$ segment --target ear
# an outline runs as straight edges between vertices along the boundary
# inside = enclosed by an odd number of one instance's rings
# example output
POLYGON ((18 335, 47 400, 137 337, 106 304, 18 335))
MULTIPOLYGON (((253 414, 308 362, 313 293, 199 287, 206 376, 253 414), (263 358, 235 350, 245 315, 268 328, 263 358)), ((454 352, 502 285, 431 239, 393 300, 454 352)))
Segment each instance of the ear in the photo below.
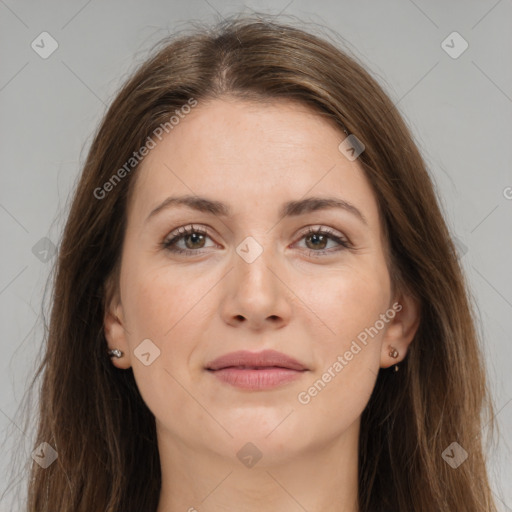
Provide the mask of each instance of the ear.
POLYGON ((383 338, 381 352, 381 368, 387 368, 404 360, 409 346, 413 340, 418 328, 420 321, 420 304, 418 299, 407 293, 400 293, 389 309, 395 311, 395 316, 390 322, 383 338), (398 357, 394 358, 390 356, 390 346, 398 351, 398 357))
POLYGON ((112 364, 121 369, 128 369, 131 365, 130 352, 124 318, 123 309, 120 299, 119 287, 115 285, 113 277, 109 277, 105 284, 105 300, 104 323, 104 334, 108 345, 108 349, 120 349, 123 353, 122 357, 118 358, 114 356, 111 357, 112 364))

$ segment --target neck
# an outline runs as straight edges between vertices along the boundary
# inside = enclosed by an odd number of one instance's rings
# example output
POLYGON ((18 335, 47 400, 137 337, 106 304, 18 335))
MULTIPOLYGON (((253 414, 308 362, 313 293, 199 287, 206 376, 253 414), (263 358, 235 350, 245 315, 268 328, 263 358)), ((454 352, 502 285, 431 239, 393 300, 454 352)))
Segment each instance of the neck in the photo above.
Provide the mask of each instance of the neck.
MULTIPOLYGON (((198 450, 196 446, 188 446, 176 440, 171 433, 157 426, 162 475, 162 486, 157 512, 226 512, 230 511, 259 512, 263 510, 278 510, 282 512, 296 512, 300 510, 311 512, 358 512, 357 500, 358 484, 358 450, 359 420, 346 430, 342 436, 319 445, 310 445, 306 451, 273 458, 269 440, 253 443, 261 448, 262 458, 251 468, 244 466, 237 457, 220 454, 213 450, 198 450)), ((233 455, 238 452, 247 440, 235 440, 233 444, 233 455)))

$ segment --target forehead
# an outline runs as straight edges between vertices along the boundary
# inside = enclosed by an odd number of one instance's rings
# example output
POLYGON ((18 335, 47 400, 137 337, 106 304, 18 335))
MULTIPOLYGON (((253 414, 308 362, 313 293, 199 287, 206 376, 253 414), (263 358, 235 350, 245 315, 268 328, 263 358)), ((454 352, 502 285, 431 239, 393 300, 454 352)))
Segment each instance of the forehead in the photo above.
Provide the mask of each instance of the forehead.
POLYGON ((218 99, 199 104, 176 125, 147 155, 137 171, 138 175, 135 185, 132 208, 135 215, 147 215, 153 206, 172 194, 195 194, 233 204, 235 210, 263 207, 278 209, 283 202, 298 199, 306 195, 335 195, 361 205, 371 222, 378 218, 377 208, 370 185, 357 161, 349 161, 337 148, 346 135, 330 118, 322 116, 309 107, 293 101, 252 102, 230 99, 218 99))

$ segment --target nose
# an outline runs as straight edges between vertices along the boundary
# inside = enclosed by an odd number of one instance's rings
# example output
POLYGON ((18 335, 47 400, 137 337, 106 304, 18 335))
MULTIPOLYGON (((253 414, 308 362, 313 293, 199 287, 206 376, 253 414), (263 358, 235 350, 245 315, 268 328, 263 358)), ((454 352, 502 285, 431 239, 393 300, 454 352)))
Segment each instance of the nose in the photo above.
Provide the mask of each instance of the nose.
POLYGON ((279 263, 270 249, 265 248, 261 254, 250 264, 236 253, 234 255, 234 269, 225 277, 223 296, 221 303, 221 315, 226 323, 233 326, 239 326, 243 324, 251 330, 258 331, 268 328, 278 329, 288 324, 291 318, 293 293, 286 284, 287 280, 284 269, 279 263))

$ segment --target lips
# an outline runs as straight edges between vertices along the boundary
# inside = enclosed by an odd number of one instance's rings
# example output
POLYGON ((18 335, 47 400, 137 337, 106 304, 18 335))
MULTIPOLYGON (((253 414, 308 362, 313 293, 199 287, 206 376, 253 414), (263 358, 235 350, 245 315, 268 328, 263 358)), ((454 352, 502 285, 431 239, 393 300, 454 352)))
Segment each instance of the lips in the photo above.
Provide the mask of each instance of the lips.
POLYGON ((212 361, 205 366, 209 371, 216 371, 230 368, 252 370, 266 370, 278 368, 300 371, 306 371, 307 367, 295 359, 282 353, 272 350, 266 350, 256 353, 245 351, 239 351, 226 354, 212 361))
POLYGON ((206 368, 213 376, 223 383, 241 390, 253 392, 277 389, 302 377, 308 369, 303 364, 291 357, 273 350, 266 350, 258 353, 253 353, 246 351, 233 352, 222 356, 209 363, 206 368))

